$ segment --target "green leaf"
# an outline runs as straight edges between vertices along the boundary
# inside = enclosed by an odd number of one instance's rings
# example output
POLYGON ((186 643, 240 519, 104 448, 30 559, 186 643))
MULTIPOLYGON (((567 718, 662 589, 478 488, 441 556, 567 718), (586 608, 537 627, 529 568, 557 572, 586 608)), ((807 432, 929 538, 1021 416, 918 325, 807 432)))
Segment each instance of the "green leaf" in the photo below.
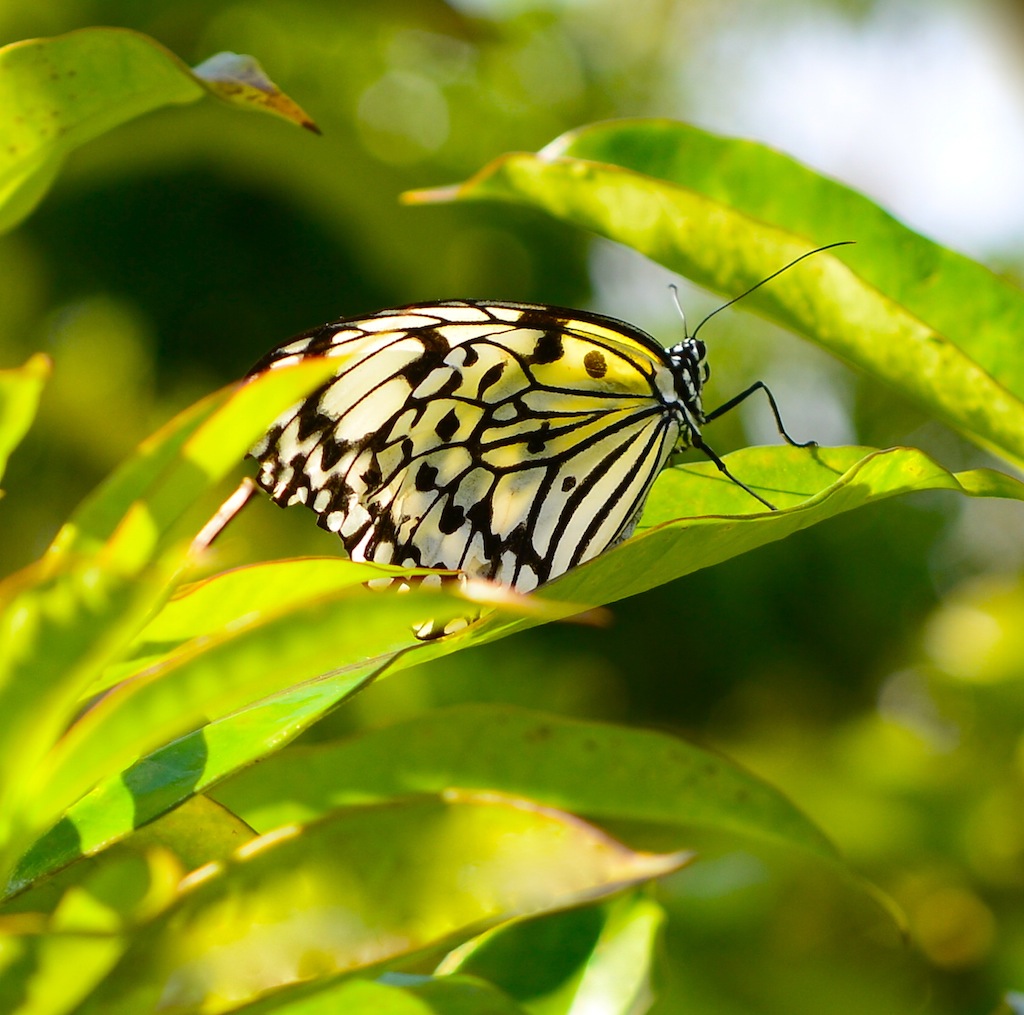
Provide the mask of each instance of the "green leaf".
POLYGON ((76 1009, 76 1005, 102 981, 126 950, 132 925, 166 908, 173 900, 183 871, 169 854, 154 851, 146 856, 129 852, 104 859, 104 863, 93 868, 81 882, 64 891, 51 914, 24 912, 5 916, 0 961, 0 1009, 7 1015, 62 1015, 76 1009))
MULTIPOLYGON (((4 896, 14 895, 81 857, 93 855, 229 775, 285 745, 353 692, 353 674, 331 674, 219 719, 153 752, 124 771, 101 780, 95 789, 69 808, 59 822, 37 841, 21 859, 5 889, 4 896)), ((369 671, 366 681, 376 672, 369 671)))
POLYGON ((180 806, 135 831, 125 845, 136 851, 158 848, 170 851, 180 864, 183 871, 194 870, 207 863, 226 858, 240 846, 254 837, 255 832, 234 814, 207 796, 199 794, 193 796, 180 806))
POLYGON ((24 917, 17 920, 8 920, 3 939, 3 950, 0 954, 0 1009, 7 1015, 63 1015, 73 1010, 76 1005, 114 965, 124 950, 124 940, 110 933, 90 932, 44 933, 46 926, 36 926, 39 918, 24 917))
POLYGON ((440 799, 430 797, 350 810, 305 828, 290 826, 246 844, 230 862, 208 866, 186 879, 180 899, 137 935, 117 967, 80 1010, 80 1015, 134 1013, 151 1010, 155 1005, 194 1007, 215 1014, 282 986, 366 970, 460 940, 505 920, 573 905, 676 870, 688 860, 688 854, 654 855, 634 852, 573 817, 521 800, 453 792, 440 799))
POLYGON ((74 560, 52 576, 36 566, 13 575, 0 587, 0 869, 6 873, 10 864, 47 822, 34 827, 26 811, 39 805, 29 784, 72 717, 81 693, 138 629, 147 614, 165 596, 169 575, 161 565, 140 568, 134 529, 129 525, 105 546, 105 552, 74 560))
POLYGON ((243 385, 222 389, 181 413, 141 445, 139 450, 85 500, 58 533, 46 559, 51 566, 68 555, 93 552, 106 542, 130 510, 142 510, 151 527, 152 554, 174 537, 174 525, 206 490, 225 477, 238 463, 276 415, 301 398, 337 368, 335 363, 323 360, 309 360, 284 369, 271 371, 243 385))
POLYGON ((91 689, 94 693, 148 667, 167 660, 169 656, 193 640, 218 635, 257 615, 268 615, 311 602, 326 594, 357 588, 364 583, 385 578, 432 573, 428 569, 402 568, 353 561, 340 557, 281 560, 243 566, 182 587, 140 632, 125 660, 105 672, 103 680, 91 689))
POLYGON ((760 144, 713 136, 688 125, 666 120, 625 120, 594 125, 563 135, 537 154, 515 153, 497 159, 461 186, 407 195, 412 201, 501 200, 527 204, 621 242, 717 292, 734 297, 810 249, 841 240, 856 240, 858 245, 822 253, 799 264, 743 301, 847 361, 892 385, 926 411, 1015 462, 1024 461, 1024 361, 1016 338, 1024 327, 1024 293, 979 265, 915 234, 863 196, 760 144))
POLYGON ((41 394, 51 370, 51 363, 48 357, 37 353, 21 368, 0 370, 0 480, 3 477, 10 455, 27 432, 35 416, 41 394))
POLYGON ((123 28, 88 28, 52 38, 28 40, 0 48, 0 231, 12 228, 33 210, 53 181, 71 150, 127 121, 162 106, 194 102, 209 92, 244 108, 261 109, 315 130, 311 120, 295 103, 276 89, 252 58, 223 53, 192 70, 153 39, 123 28))
POLYGON ((6 842, 13 855, 0 859, 3 871, 75 799, 54 799, 36 782, 77 739, 72 733, 62 743, 61 752, 43 761, 81 705, 82 695, 120 654, 148 616, 170 592, 172 575, 187 557, 187 544, 175 543, 175 524, 202 492, 230 470, 267 423, 334 368, 331 364, 311 362, 308 369, 280 371, 219 395, 185 413, 144 446, 137 457, 121 468, 63 529, 47 558, 0 583, 0 850, 6 842))
POLYGON ((917 448, 876 449, 861 447, 796 448, 779 446, 745 449, 727 457, 732 471, 782 509, 766 513, 748 494, 717 470, 713 463, 702 461, 663 471, 652 489, 639 528, 640 532, 679 519, 683 511, 692 516, 719 514, 750 515, 753 510, 758 520, 768 520, 797 512, 821 512, 825 518, 890 497, 928 490, 946 490, 966 495, 1024 500, 1024 483, 1005 474, 985 468, 953 474, 917 448))
MULTIPOLYGON (((102 733, 76 728, 60 750, 98 751, 107 775, 23 855, 4 893, 13 894, 81 856, 93 854, 238 769, 281 747, 379 674, 409 664, 439 643, 419 641, 412 636, 413 622, 447 611, 461 615, 475 611, 474 605, 428 592, 399 598, 352 587, 354 582, 402 570, 329 558, 313 558, 241 568, 185 588, 142 630, 140 657, 123 666, 107 667, 103 679, 90 685, 92 694, 110 684, 110 674, 132 673, 125 695, 103 705, 89 721, 99 723, 102 733), (147 754, 143 742, 163 745, 190 717, 207 725, 147 754), (367 659, 378 633, 399 643, 367 659), (123 773, 118 760, 145 755, 123 773), (263 699, 235 711, 239 700, 263 699), (287 688, 266 694, 267 682, 287 688)), ((535 617, 538 605, 556 618, 580 607, 508 595, 493 604, 504 611, 524 610, 535 617)), ((58 798, 69 800, 94 775, 79 752, 65 765, 75 784, 58 798)), ((60 811, 53 790, 33 790, 53 819, 60 811)), ((456 651, 464 644, 465 633, 443 639, 446 651, 456 651)))
POLYGON ((597 1011, 611 1015, 630 1015, 647 1010, 653 998, 651 981, 657 942, 666 917, 662 908, 644 892, 634 892, 596 907, 590 907, 502 925, 458 948, 442 962, 439 971, 475 975, 495 984, 533 1015, 585 1015, 597 1011))
POLYGON ((67 808, 105 778, 115 776, 135 760, 188 731, 286 689, 328 675, 340 677, 333 690, 353 693, 401 653, 414 650, 424 642, 418 641, 412 628, 432 616, 457 616, 467 608, 461 600, 427 589, 406 594, 357 588, 323 596, 309 603, 268 616, 258 615, 238 628, 207 639, 201 638, 134 679, 116 687, 82 717, 25 779, 31 827, 41 830, 52 824, 67 808))
MULTIPOLYGON (((260 614, 268 615, 313 602, 322 595, 351 589, 363 584, 442 573, 436 569, 394 566, 352 561, 344 558, 329 557, 280 560, 241 567, 177 589, 174 598, 146 625, 121 663, 108 668, 101 679, 89 689, 94 694, 155 664, 166 662, 189 642, 215 636, 248 623, 260 614)), ((589 604, 543 601, 479 579, 461 585, 457 593, 471 604, 462 608, 467 621, 494 610, 551 621, 591 611, 589 604)), ((446 638, 431 644, 432 657, 462 648, 462 641, 446 638)))
MULTIPOLYGON (((664 470, 656 481, 635 536, 545 585, 536 595, 571 602, 588 602, 604 605, 653 588, 783 538, 832 517, 893 496, 928 490, 947 490, 969 495, 1024 499, 1024 483, 985 468, 953 474, 916 449, 819 448, 805 449, 779 446, 746 449, 725 457, 730 472, 782 508, 769 512, 719 472, 713 464, 705 462, 664 470)), ((504 617, 485 621, 469 631, 470 638, 482 643, 536 623, 533 619, 504 617)))
POLYGON ((18 886, 18 890, 0 904, 0 920, 14 913, 55 911, 67 890, 90 882, 111 863, 119 863, 124 855, 158 854, 176 867, 178 879, 186 873, 212 861, 225 859, 240 846, 255 837, 256 833, 238 817, 205 795, 196 794, 174 809, 122 836, 121 840, 96 856, 90 856, 61 870, 53 866, 45 873, 53 875, 35 883, 26 881, 18 886))
POLYGON ((337 808, 419 792, 440 792, 450 787, 495 791, 525 797, 596 820, 657 825, 677 830, 713 829, 803 850, 834 863, 837 851, 821 832, 777 790, 723 758, 666 734, 568 719, 501 706, 469 705, 437 711, 336 743, 293 748, 215 788, 212 795, 257 830, 265 831, 284 823, 309 820, 337 808))
POLYGON ((284 1015, 374 1015, 524 1015, 524 1010, 491 984, 471 976, 453 976, 433 977, 386 973, 376 980, 352 979, 325 988, 317 984, 302 991, 305 996, 298 1000, 287 1000, 292 994, 274 995, 245 1008, 245 1015, 262 1015, 272 1013, 284 1015))

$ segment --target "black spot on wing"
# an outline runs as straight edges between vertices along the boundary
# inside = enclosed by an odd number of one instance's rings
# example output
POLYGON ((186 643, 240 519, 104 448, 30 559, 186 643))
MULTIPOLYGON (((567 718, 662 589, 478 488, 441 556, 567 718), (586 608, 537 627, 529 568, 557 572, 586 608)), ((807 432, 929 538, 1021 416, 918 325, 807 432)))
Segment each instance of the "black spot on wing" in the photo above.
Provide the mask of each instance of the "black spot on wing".
POLYGON ((351 443, 346 441, 329 438, 321 442, 321 467, 325 470, 331 469, 338 463, 345 452, 351 448, 351 443))
POLYGON ((368 489, 375 489, 381 484, 382 476, 379 466, 375 459, 372 464, 362 473, 361 479, 368 489))
POLYGON ((544 450, 551 426, 550 421, 544 421, 538 430, 531 435, 526 445, 527 452, 530 454, 541 454, 544 450))
POLYGON ((493 532, 493 518, 490 497, 485 497, 471 506, 466 513, 466 519, 472 526, 475 532, 482 536, 484 554, 491 562, 496 562, 502 550, 501 538, 493 532))
POLYGON ((300 443, 305 441, 312 435, 323 432, 334 426, 335 419, 319 411, 316 406, 319 401, 319 396, 326 389, 322 389, 306 400, 298 412, 298 422, 297 439, 300 443))
POLYGON ((557 362, 564 354, 561 334, 556 331, 547 330, 542 333, 537 340, 532 353, 525 357, 526 363, 539 365, 557 362))
POLYGON ((563 479, 561 486, 561 491, 566 493, 571 491, 576 485, 577 481, 574 476, 568 476, 563 479))
POLYGON ((438 528, 443 534, 448 535, 455 533, 461 528, 465 521, 466 515, 465 510, 460 506, 448 502, 442 510, 438 523, 438 528))
POLYGON ((459 426, 459 419, 454 409, 450 409, 448 413, 439 421, 435 427, 436 434, 445 442, 449 442, 458 430, 459 426))
POLYGON ((435 488, 438 474, 438 469, 425 462, 420 465, 415 477, 415 486, 417 490, 422 492, 431 490, 435 488))
POLYGON ((506 362, 498 362, 488 368, 480 379, 477 396, 478 398, 483 396, 484 392, 498 382, 504 372, 506 366, 506 362))

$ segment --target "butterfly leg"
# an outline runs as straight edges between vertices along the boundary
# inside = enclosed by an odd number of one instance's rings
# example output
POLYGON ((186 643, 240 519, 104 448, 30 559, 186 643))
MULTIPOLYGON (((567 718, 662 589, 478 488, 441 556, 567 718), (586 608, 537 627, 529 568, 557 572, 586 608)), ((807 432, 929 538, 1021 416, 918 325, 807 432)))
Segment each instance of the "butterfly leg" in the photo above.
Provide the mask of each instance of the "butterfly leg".
POLYGON ((692 436, 692 446, 707 456, 726 477, 772 511, 778 510, 775 506, 730 473, 723 461, 703 440, 698 433, 692 436))
POLYGON ((784 426, 778 406, 770 390, 763 381, 757 381, 745 390, 711 412, 704 415, 705 422, 710 422, 730 411, 758 390, 763 391, 768 400, 780 434, 786 442, 795 447, 817 447, 817 442, 813 440, 805 442, 797 442, 789 435, 784 426))

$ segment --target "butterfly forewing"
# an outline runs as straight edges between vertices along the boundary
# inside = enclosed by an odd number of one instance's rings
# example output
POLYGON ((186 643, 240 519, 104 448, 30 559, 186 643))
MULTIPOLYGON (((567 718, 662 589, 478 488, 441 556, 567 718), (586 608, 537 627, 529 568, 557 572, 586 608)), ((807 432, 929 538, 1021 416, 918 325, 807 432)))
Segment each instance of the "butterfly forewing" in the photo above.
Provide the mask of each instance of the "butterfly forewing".
POLYGON ((662 349, 645 333, 606 318, 551 307, 456 301, 391 310, 318 328, 274 351, 252 370, 255 374, 314 354, 339 358, 336 378, 280 417, 252 453, 262 463, 258 482, 280 504, 305 503, 317 513, 319 524, 339 534, 352 559, 461 570, 527 590, 598 554, 631 531, 650 486, 683 433, 672 372, 662 349))

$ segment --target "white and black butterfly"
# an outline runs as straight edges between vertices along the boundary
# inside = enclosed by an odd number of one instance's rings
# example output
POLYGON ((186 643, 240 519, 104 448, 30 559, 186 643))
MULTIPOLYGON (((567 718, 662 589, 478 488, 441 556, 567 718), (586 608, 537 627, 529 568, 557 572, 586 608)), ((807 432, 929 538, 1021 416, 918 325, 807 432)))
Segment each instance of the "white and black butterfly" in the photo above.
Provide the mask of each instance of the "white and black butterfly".
POLYGON ((701 437, 701 427, 760 389, 767 395, 781 434, 790 443, 769 390, 759 381, 709 414, 702 409, 702 391, 709 374, 704 343, 693 334, 668 350, 633 325, 596 314, 552 306, 496 301, 454 300, 389 309, 320 326, 273 350, 252 369, 251 376, 317 355, 339 360, 335 376, 280 416, 250 453, 262 464, 256 481, 279 505, 304 504, 314 511, 321 526, 338 534, 353 560, 460 571, 528 591, 615 545, 632 533, 653 482, 672 454, 694 446, 769 510, 772 505, 732 475, 701 437))

